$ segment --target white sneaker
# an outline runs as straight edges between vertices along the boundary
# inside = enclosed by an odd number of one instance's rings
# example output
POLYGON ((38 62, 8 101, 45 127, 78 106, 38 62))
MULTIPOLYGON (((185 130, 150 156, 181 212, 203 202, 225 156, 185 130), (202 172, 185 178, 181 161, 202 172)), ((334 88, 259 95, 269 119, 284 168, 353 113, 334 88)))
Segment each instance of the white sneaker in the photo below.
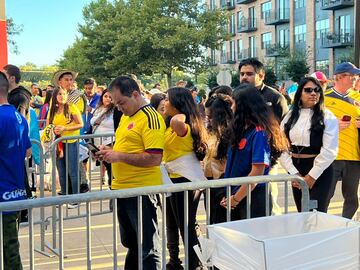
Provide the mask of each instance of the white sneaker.
POLYGON ((73 203, 67 205, 68 210, 69 209, 74 209, 78 208, 78 204, 76 203, 71 204, 73 203))

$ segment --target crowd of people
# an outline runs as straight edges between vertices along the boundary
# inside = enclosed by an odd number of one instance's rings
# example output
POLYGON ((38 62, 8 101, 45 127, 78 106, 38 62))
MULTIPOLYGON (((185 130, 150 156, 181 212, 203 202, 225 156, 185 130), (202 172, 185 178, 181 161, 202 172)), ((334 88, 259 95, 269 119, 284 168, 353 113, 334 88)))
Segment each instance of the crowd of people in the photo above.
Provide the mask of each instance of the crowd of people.
MULTIPOLYGON (((30 111, 34 110, 39 121, 31 124, 43 129, 41 138, 45 142, 60 137, 115 132, 115 141, 97 138, 92 142, 101 149, 92 155, 107 176, 109 188, 113 190, 150 186, 222 179, 236 177, 268 175, 274 167, 282 166, 288 174, 301 176, 309 187, 310 199, 317 200, 317 211, 327 212, 337 181, 341 179, 344 202, 342 216, 352 219, 358 208, 358 188, 360 173, 360 69, 348 62, 338 64, 335 68, 333 87, 327 88, 329 81, 323 73, 318 72, 302 78, 292 99, 281 89, 277 90, 264 83, 265 76, 264 65, 255 58, 241 60, 239 66, 240 86, 233 89, 227 86, 217 86, 210 90, 204 102, 199 102, 196 89, 188 89, 184 81, 163 92, 158 84, 147 93, 134 75, 117 77, 107 87, 99 90, 94 79, 85 79, 83 92, 74 87, 77 73, 70 70, 61 70, 55 73, 52 85, 42 94, 35 83, 31 87, 31 93, 19 85, 21 71, 16 67, 8 64, 0 75, 0 104, 7 104, 0 107, 0 127, 13 128, 13 134, 0 135, 0 146, 7 151, 0 151, 0 171, 9 173, 0 176, 3 184, 0 188, 1 201, 24 199, 28 196, 28 180, 24 171, 12 172, 13 165, 24 168, 24 159, 31 149, 26 122, 30 111), (5 197, 8 192, 22 195, 5 197), (9 139, 16 140, 16 144, 9 145, 9 139), (18 157, 14 161, 9 156, 18 157)), ((65 139, 58 146, 56 152, 56 163, 60 184, 59 195, 80 193, 88 191, 86 174, 88 159, 78 160, 79 142, 73 139, 65 139)), ((161 203, 158 196, 142 196, 143 217, 142 242, 143 269, 161 269, 161 244, 157 216, 161 203)), ((184 192, 179 192, 167 197, 166 218, 167 247, 169 254, 167 269, 183 269, 179 254, 180 236, 185 243, 184 220, 184 192)), ((125 269, 137 269, 138 259, 138 228, 137 197, 117 199, 117 211, 122 245, 128 249, 125 261, 125 269)), ((210 189, 210 223, 226 222, 226 208, 231 207, 231 220, 246 219, 247 186, 231 186, 231 196, 227 198, 225 188, 210 189)), ((268 197, 265 183, 250 185, 251 199, 250 217, 267 216, 267 203, 270 211, 277 200, 270 192, 268 197)), ((188 246, 192 247, 198 244, 196 215, 202 191, 196 190, 188 193, 188 246)), ((292 182, 293 195, 297 209, 301 211, 302 190, 298 182, 292 182)), ((203 269, 201 264, 193 249, 188 248, 189 269, 203 269)), ((4 218, 4 227, 14 232, 19 213, 8 213, 9 221, 4 218)), ((5 254, 5 262, 14 258, 5 254)), ((5 237, 4 246, 7 251, 6 241, 12 240, 5 237)), ((76 204, 68 207, 76 208, 76 204)))

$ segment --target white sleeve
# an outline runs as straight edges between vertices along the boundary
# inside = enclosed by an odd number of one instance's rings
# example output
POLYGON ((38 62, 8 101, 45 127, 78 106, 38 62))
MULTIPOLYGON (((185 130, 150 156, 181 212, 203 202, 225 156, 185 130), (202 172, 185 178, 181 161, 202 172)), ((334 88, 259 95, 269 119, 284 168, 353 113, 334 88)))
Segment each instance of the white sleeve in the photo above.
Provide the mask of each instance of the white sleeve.
POLYGON ((335 159, 337 155, 338 151, 338 144, 339 126, 338 121, 332 112, 326 110, 324 118, 325 128, 324 130, 322 146, 320 152, 315 159, 313 168, 309 171, 308 175, 315 179, 319 178, 323 171, 328 168, 335 159))
MULTIPOLYGON (((282 153, 279 159, 279 161, 282 167, 290 174, 294 175, 300 172, 295 168, 295 167, 292 161, 292 158, 289 151, 287 151, 282 153)), ((284 127, 285 123, 289 120, 291 113, 291 109, 286 115, 282 121, 280 126, 282 131, 284 131, 284 127)))
POLYGON ((93 126, 96 121, 101 115, 101 110, 99 109, 97 109, 94 114, 92 118, 90 120, 90 125, 93 126))

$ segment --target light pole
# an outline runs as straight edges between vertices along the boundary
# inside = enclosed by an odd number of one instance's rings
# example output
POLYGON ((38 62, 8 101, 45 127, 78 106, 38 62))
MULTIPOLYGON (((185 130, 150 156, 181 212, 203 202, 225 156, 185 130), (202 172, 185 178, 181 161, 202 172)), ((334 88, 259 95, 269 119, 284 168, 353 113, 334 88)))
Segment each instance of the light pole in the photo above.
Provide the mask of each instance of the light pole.
POLYGON ((7 39, 7 29, 6 25, 5 8, 5 0, 0 0, 0 71, 4 65, 5 66, 8 62, 8 58, 7 39))
POLYGON ((355 63, 354 63, 358 68, 360 65, 360 4, 358 0, 357 0, 353 2, 355 2, 354 10, 355 8, 355 34, 354 38, 355 42, 354 47, 355 45, 355 63))

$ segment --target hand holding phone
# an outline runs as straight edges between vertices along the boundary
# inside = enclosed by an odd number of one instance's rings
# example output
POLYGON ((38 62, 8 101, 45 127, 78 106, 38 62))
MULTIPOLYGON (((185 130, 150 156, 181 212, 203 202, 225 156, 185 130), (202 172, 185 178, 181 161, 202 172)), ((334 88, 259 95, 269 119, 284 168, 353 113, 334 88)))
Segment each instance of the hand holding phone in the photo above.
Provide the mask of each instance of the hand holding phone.
POLYGON ((96 154, 96 152, 100 151, 100 149, 92 143, 87 143, 86 146, 95 156, 96 154))

